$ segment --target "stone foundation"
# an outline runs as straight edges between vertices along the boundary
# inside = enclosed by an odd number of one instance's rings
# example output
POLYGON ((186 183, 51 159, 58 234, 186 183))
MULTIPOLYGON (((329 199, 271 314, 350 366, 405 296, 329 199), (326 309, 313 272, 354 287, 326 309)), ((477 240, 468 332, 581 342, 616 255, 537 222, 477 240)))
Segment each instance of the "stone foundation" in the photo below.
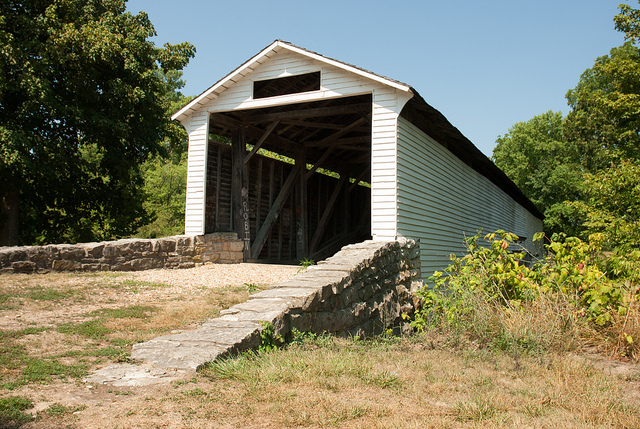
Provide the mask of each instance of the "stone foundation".
POLYGON ((243 242, 237 238, 237 233, 215 233, 199 236, 174 236, 155 239, 124 239, 100 243, 62 244, 40 246, 0 247, 0 273, 30 273, 52 271, 134 271, 158 268, 189 268, 201 263, 211 262, 216 263, 239 263, 243 261, 243 242))

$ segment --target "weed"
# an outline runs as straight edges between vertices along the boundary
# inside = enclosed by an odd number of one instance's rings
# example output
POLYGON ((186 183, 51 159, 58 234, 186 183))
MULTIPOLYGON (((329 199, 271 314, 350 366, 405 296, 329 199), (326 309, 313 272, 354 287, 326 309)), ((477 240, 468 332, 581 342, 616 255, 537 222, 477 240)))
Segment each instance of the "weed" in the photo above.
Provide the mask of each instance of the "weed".
POLYGON ((463 421, 471 420, 472 421, 477 422, 485 420, 489 420, 496 415, 497 411, 494 405, 484 398, 480 397, 476 397, 469 401, 460 401, 456 403, 454 410, 456 420, 463 421))
POLYGON ((158 307, 152 306, 131 306, 129 307, 110 309, 102 309, 96 310, 92 312, 87 315, 93 317, 100 316, 117 319, 120 318, 147 318, 150 314, 158 312, 158 307))
POLYGON ((111 333, 112 331, 104 326, 100 320, 92 320, 76 324, 72 323, 65 323, 57 327, 57 331, 64 334, 73 335, 79 335, 94 339, 100 339, 111 333))
POLYGON ((184 392, 184 395, 187 397, 201 397, 209 395, 204 391, 199 388, 195 388, 184 392))
POLYGON ((298 273, 302 272, 303 271, 309 267, 315 265, 316 263, 313 259, 305 258, 299 262, 300 267, 298 269, 298 273))
POLYGON ((151 282, 135 280, 125 280, 120 283, 121 285, 133 288, 136 292, 140 288, 148 288, 152 289, 157 288, 164 288, 171 287, 171 285, 164 283, 155 282, 151 282))
POLYGON ((0 331, 0 340, 16 339, 28 335, 34 335, 48 330, 48 328, 42 327, 29 327, 21 330, 11 331, 0 331))
POLYGON ((249 293, 250 294, 256 293, 259 289, 258 285, 255 283, 244 283, 245 287, 246 286, 249 293))
POLYGON ((178 380, 174 382, 173 383, 174 387, 178 388, 177 387, 192 383, 197 383, 198 380, 197 377, 192 377, 191 379, 185 380, 178 380))
POLYGON ((37 301, 59 301, 70 297, 74 295, 75 291, 69 289, 69 290, 62 291, 48 287, 36 286, 29 289, 26 295, 26 298, 37 301))
POLYGON ((49 416, 58 418, 66 416, 71 415, 79 411, 81 411, 87 408, 85 405, 73 406, 66 406, 59 404, 53 404, 46 409, 45 412, 49 416))
POLYGON ((365 378, 368 383, 369 384, 377 386, 383 389, 399 387, 402 383, 398 376, 398 374, 394 372, 385 370, 380 373, 376 373, 369 375, 365 378))
POLYGON ((264 321, 259 322, 261 326, 260 335, 260 344, 258 348, 258 352, 264 352, 276 349, 284 344, 284 338, 279 334, 275 334, 275 329, 272 323, 264 321))
POLYGON ((117 396, 129 396, 133 394, 134 393, 130 390, 125 390, 127 391, 114 389, 109 389, 107 392, 117 396))
POLYGON ((17 428, 33 420, 33 417, 28 414, 25 414, 24 411, 33 407, 33 404, 31 400, 27 398, 18 396, 8 396, 10 397, 0 398, 0 427, 9 429, 13 428, 17 428))
POLYGON ((15 302, 15 298, 19 296, 18 294, 3 292, 0 295, 0 310, 10 310, 18 308, 21 304, 19 301, 15 302))

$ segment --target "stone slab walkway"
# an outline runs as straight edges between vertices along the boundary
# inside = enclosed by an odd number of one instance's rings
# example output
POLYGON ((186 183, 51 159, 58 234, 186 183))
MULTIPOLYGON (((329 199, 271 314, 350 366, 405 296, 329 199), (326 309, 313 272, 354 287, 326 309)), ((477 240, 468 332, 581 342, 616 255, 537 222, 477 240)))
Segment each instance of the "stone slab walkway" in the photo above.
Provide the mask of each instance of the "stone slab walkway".
MULTIPOLYGON (((245 351, 260 346, 261 321, 271 323, 277 334, 286 335, 294 326, 302 331, 324 332, 372 332, 383 323, 397 319, 403 312, 412 311, 411 289, 420 277, 418 244, 412 240, 402 240, 398 242, 379 242, 369 241, 347 246, 332 257, 308 268, 291 279, 274 285, 269 289, 250 296, 249 300, 222 311, 219 318, 209 320, 197 329, 163 336, 133 346, 131 359, 156 369, 159 379, 168 375, 162 370, 191 372, 223 355, 245 351)), ((115 364, 103 369, 101 374, 86 378, 87 382, 115 383, 117 379, 143 380, 154 376, 151 370, 144 370, 141 375, 130 367, 115 364), (134 371, 134 375, 128 376, 128 372, 134 371)))

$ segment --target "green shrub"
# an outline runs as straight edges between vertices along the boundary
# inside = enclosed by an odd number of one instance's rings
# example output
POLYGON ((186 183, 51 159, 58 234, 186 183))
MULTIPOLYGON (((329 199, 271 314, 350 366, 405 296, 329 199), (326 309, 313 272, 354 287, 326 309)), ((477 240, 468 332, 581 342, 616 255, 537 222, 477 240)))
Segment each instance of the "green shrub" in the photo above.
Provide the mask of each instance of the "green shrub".
MULTIPOLYGON (((637 354, 635 341, 639 335, 638 289, 635 285, 637 267, 640 254, 616 252, 607 255, 602 251, 603 241, 602 234, 593 234, 587 243, 575 237, 555 235, 545 245, 547 257, 530 266, 526 262, 526 251, 517 245, 517 235, 500 230, 485 236, 483 243, 478 235, 467 239, 467 254, 462 258, 452 255, 452 263, 444 272, 436 272, 430 279, 431 284, 425 286, 416 293, 421 303, 412 325, 420 330, 431 328, 467 335, 475 340, 502 348, 518 348, 535 349, 564 348, 576 344, 580 337, 603 338, 618 345, 619 354, 637 354)), ((535 240, 546 239, 542 234, 537 234, 535 240)))

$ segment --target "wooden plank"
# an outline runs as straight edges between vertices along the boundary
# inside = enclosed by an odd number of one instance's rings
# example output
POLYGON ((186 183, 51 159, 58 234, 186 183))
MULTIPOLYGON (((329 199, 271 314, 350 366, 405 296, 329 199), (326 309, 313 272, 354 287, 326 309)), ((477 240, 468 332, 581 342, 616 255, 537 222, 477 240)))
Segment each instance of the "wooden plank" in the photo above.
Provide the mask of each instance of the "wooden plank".
POLYGON ((222 150, 220 146, 218 146, 217 155, 217 161, 216 184, 216 190, 215 203, 216 207, 215 218, 215 223, 216 231, 220 231, 220 206, 219 208, 220 200, 221 179, 222 171, 222 150))
POLYGON ((314 173, 326 160, 331 154, 335 148, 333 147, 329 147, 331 148, 327 149, 320 159, 318 160, 310 170, 306 172, 305 177, 308 180, 314 173))
POLYGON ((371 168, 371 165, 367 165, 367 166, 355 179, 354 183, 351 184, 349 188, 349 192, 351 192, 366 175, 367 175, 371 168))
POLYGON ((256 184, 257 189, 256 194, 256 198, 257 202, 256 207, 256 227, 261 224, 261 217, 262 195, 262 185, 263 163, 263 158, 259 156, 258 163, 258 170, 256 184))
POLYGON ((296 181, 297 176, 300 174, 301 169, 301 165, 296 165, 287 178, 279 193, 269 211, 262 226, 260 228, 251 247, 251 256, 253 259, 257 259, 271 230, 281 211, 296 181))
MULTIPOLYGON (((269 164, 269 190, 268 203, 268 207, 272 206, 273 199, 274 183, 274 173, 275 163, 272 159, 269 164)), ((268 258, 272 260, 272 252, 273 248, 272 244, 273 242, 272 238, 272 234, 269 234, 268 243, 268 258)))
POLYGON ((256 143, 254 147, 250 153, 245 156, 244 163, 246 164, 260 148, 261 146, 267 138, 273 131, 280 121, 276 120, 268 126, 264 133, 256 143))
POLYGON ((246 151, 246 139, 243 127, 233 132, 232 137, 232 209, 234 224, 234 230, 244 242, 244 249, 243 253, 246 261, 251 256, 250 249, 250 224, 248 204, 248 176, 247 167, 243 162, 246 151))
POLYGON ((318 246, 319 242, 324 234, 327 222, 339 195, 342 188, 348 176, 347 174, 343 174, 340 178, 338 183, 331 196, 327 204, 310 244, 309 249, 309 253, 313 254, 318 246))
MULTIPOLYGON (((283 235, 283 223, 281 218, 279 225, 278 232, 279 230, 278 243, 278 260, 282 260, 283 235)), ((280 185, 284 185, 284 165, 280 163, 280 176, 279 181, 280 185)))
POLYGON ((244 122, 252 124, 277 120, 297 118, 317 117, 347 114, 353 113, 366 112, 371 109, 371 103, 357 103, 359 104, 341 105, 315 108, 301 109, 251 116, 246 118, 244 122))
POLYGON ((311 147, 322 146, 332 142, 336 140, 343 135, 349 132, 363 123, 366 122, 364 118, 361 118, 348 125, 342 129, 319 141, 314 143, 308 143, 304 146, 311 147))
MULTIPOLYGON (((303 260, 308 254, 308 244, 307 193, 307 187, 306 174, 300 174, 300 175, 296 184, 295 213, 296 217, 296 226, 295 230, 296 240, 296 258, 299 260, 303 260)), ((306 171, 306 158, 304 150, 300 148, 297 152, 295 163, 300 166, 303 173, 306 171)))

